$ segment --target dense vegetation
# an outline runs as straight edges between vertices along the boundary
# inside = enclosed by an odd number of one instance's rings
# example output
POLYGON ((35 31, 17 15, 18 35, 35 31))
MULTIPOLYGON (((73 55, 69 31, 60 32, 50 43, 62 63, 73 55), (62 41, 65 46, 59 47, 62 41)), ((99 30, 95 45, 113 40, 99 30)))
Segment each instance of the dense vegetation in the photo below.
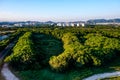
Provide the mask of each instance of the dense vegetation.
POLYGON ((104 72, 106 68, 107 70, 105 71, 109 71, 112 69, 108 69, 108 66, 111 66, 110 62, 108 65, 108 61, 117 60, 115 63, 119 62, 118 61, 117 59, 119 55, 120 51, 120 29, 118 28, 101 28, 97 27, 99 28, 31 28, 22 28, 18 30, 26 32, 23 36, 20 37, 17 43, 13 49, 13 50, 12 54, 5 59, 6 62, 9 62, 12 67, 18 71, 23 80, 50 80, 79 80, 85 77, 93 74, 98 72, 104 72), (100 70, 102 67, 103 71, 100 70), (51 72, 54 71, 56 72, 51 72), (51 76, 49 75, 52 74, 51 76))
POLYGON ((84 65, 90 65, 88 66, 92 65, 99 66, 108 61, 109 60, 110 60, 116 56, 120 50, 120 41, 116 39, 113 38, 113 39, 102 36, 98 34, 89 34, 86 36, 85 37, 86 39, 84 45, 81 44, 78 38, 74 35, 70 33, 66 33, 68 34, 64 34, 64 37, 63 35, 62 39, 64 43, 64 47, 65 51, 63 53, 58 56, 54 56, 51 58, 49 62, 52 68, 58 70, 63 70, 68 67, 70 66, 74 67, 72 66, 82 67, 84 65))
MULTIPOLYGON (((35 65, 33 67, 33 64, 35 64, 37 65, 36 58, 35 59, 36 53, 34 49, 34 44, 32 40, 31 41, 32 33, 30 32, 26 32, 22 37, 21 36, 13 49, 13 54, 12 54, 5 59, 6 63, 7 62, 9 61, 11 65, 15 68, 23 70, 30 69, 34 68, 35 65)), ((38 69, 38 66, 37 67, 38 69)))
POLYGON ((1 41, 0 42, 0 51, 1 51, 10 43, 15 39, 17 38, 15 37, 19 37, 21 34, 21 32, 17 31, 15 32, 10 34, 9 37, 1 41))

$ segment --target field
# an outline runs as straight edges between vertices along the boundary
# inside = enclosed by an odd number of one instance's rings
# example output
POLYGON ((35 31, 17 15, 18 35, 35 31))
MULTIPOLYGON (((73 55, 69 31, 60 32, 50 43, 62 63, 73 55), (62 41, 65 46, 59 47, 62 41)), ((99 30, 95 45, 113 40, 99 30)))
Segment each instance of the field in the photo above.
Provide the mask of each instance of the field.
POLYGON ((21 78, 21 80, 80 80, 86 77, 97 73, 101 73, 105 72, 112 71, 120 70, 120 58, 119 60, 120 52, 120 28, 106 27, 99 27, 95 28, 19 28, 18 31, 20 32, 24 32, 24 34, 19 37, 19 39, 16 44, 12 50, 12 54, 7 57, 4 61, 9 63, 12 68, 17 76, 21 78))

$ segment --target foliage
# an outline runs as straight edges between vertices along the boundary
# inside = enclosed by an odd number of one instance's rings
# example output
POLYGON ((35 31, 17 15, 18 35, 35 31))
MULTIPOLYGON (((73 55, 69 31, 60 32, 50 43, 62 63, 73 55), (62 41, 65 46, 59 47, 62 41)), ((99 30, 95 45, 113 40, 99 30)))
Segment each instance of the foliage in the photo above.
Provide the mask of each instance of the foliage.
POLYGON ((48 63, 49 59, 51 56, 61 54, 59 53, 63 52, 63 46, 62 41, 59 40, 55 38, 51 35, 49 35, 38 33, 33 33, 33 41, 35 46, 35 50, 38 55, 38 61, 40 61, 40 57, 39 57, 42 53, 43 57, 42 55, 43 61, 40 63, 45 66, 45 65, 48 66, 49 64, 48 63))
MULTIPOLYGON (((64 34, 64 36, 62 38, 63 43, 64 41, 64 47, 65 51, 61 54, 60 55, 51 57, 49 63, 52 68, 58 71, 62 71, 70 66, 69 65, 73 66, 72 65, 72 61, 76 60, 73 58, 77 58, 78 60, 78 58, 74 56, 77 54, 78 52, 78 54, 83 56, 84 54, 85 53, 80 50, 81 49, 84 47, 79 43, 79 39, 73 34, 71 33, 68 33, 64 34)), ((82 58, 79 58, 78 62, 80 62, 82 66, 82 64, 83 64, 85 63, 81 61, 83 61, 82 58)))
POLYGON ((34 58, 35 54, 34 47, 33 48, 34 45, 31 39, 32 33, 31 32, 27 32, 21 37, 20 37, 17 43, 13 49, 13 53, 5 59, 6 62, 10 62, 10 64, 17 68, 21 67, 19 68, 21 69, 28 69, 32 67, 32 65, 35 61, 35 56, 34 58))
POLYGON ((72 66, 81 67, 84 65, 90 65, 99 66, 108 61, 109 60, 110 60, 116 56, 120 50, 120 41, 118 39, 112 38, 113 39, 109 38, 108 38, 98 34, 87 34, 89 35, 85 36, 86 40, 83 46, 82 44, 81 44, 79 40, 75 35, 71 33, 66 33, 68 34, 64 34, 63 38, 62 36, 62 40, 64 43, 64 47, 65 51, 61 54, 60 55, 51 57, 49 63, 52 68, 58 71, 62 71, 72 65, 72 66))
POLYGON ((9 58, 5 60, 11 63, 14 69, 16 67, 21 76, 22 76, 23 80, 31 80, 29 79, 39 80, 44 79, 49 80, 80 80, 86 77, 96 73, 99 73, 107 71, 111 71, 120 69, 119 59, 120 47, 120 28, 107 27, 107 28, 102 27, 90 28, 80 28, 76 27, 68 28, 51 28, 53 27, 49 28, 44 27, 40 28, 36 28, 32 27, 34 28, 20 28, 19 31, 25 31, 25 32, 30 33, 30 37, 29 38, 26 34, 26 38, 15 44, 20 46, 18 47, 14 46, 13 51, 13 55, 12 53, 9 58), (50 70, 60 71, 65 73, 57 73, 50 70), (115 60, 117 61, 112 63, 115 65, 111 65, 112 61, 113 61, 115 60), (37 69, 37 71, 33 71, 33 67, 37 69), (26 71, 20 71, 21 68, 26 71), (47 66, 50 65, 51 69, 47 66), (62 45, 64 49, 62 51, 62 45), (10 57, 14 56, 14 58, 10 58, 10 57), (43 66, 41 70, 40 67, 43 66), (17 53, 16 56, 14 53, 17 53), (28 32, 26 31, 30 31, 31 32, 28 32), (62 75, 62 76, 59 75, 63 74, 62 75), (22 43, 22 48, 21 46, 22 43), (28 71, 25 70, 27 69, 28 71))
POLYGON ((110 60, 116 56, 120 50, 120 44, 119 46, 120 42, 118 39, 112 38, 113 39, 105 37, 98 34, 89 34, 86 36, 87 40, 86 39, 85 44, 87 52, 87 53, 91 55, 94 63, 92 64, 97 65, 97 64, 100 65, 103 63, 108 61, 109 60, 110 60))
POLYGON ((15 39, 21 35, 23 33, 21 32, 17 31, 11 34, 10 35, 9 37, 1 41, 0 42, 0 51, 1 51, 10 43, 15 39))

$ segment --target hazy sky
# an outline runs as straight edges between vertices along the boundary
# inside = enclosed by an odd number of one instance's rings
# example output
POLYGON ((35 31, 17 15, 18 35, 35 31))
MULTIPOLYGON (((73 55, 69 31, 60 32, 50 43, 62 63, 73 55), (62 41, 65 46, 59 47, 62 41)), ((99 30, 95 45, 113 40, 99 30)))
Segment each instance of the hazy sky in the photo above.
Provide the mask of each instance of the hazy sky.
POLYGON ((100 18, 108 18, 106 19, 113 18, 120 18, 120 0, 0 0, 0 21, 18 21, 29 20, 33 20, 38 21, 36 20, 42 21, 46 21, 50 20, 55 21, 71 21, 84 20, 100 18))

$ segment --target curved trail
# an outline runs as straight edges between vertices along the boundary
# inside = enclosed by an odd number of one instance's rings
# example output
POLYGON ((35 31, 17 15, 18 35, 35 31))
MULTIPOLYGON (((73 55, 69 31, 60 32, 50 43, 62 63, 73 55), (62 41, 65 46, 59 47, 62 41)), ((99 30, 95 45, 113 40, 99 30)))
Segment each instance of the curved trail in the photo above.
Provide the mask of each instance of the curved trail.
POLYGON ((120 76, 120 71, 116 71, 116 72, 105 73, 97 74, 94 75, 83 79, 84 80, 96 80, 105 78, 113 76, 120 76))
POLYGON ((3 66, 2 70, 1 71, 2 75, 4 76, 5 80, 20 80, 9 70, 8 65, 6 62, 3 66))
MULTIPOLYGON (((1 71, 1 76, 5 78, 5 80, 20 80, 9 70, 8 65, 9 64, 5 63, 2 68, 1 71)), ((11 42, 1 53, 0 51, 0 61, 5 60, 3 59, 7 56, 5 55, 8 55, 9 51, 12 49, 15 44, 15 41, 11 42)))

